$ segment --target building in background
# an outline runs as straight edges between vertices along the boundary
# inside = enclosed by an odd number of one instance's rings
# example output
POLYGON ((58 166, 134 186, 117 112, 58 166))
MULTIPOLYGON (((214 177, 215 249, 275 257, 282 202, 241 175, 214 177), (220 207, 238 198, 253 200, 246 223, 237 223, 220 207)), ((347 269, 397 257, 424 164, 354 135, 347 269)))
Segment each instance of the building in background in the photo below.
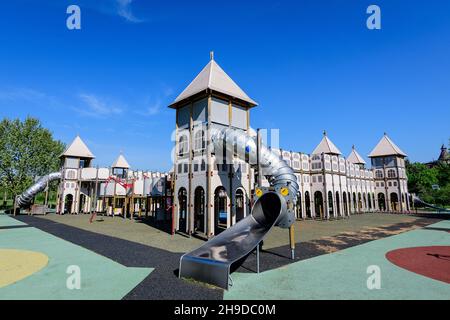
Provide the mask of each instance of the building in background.
POLYGON ((440 164, 441 163, 449 164, 450 166, 450 155, 446 146, 444 144, 441 146, 440 153, 438 159, 427 163, 426 164, 428 167, 432 168, 440 164))

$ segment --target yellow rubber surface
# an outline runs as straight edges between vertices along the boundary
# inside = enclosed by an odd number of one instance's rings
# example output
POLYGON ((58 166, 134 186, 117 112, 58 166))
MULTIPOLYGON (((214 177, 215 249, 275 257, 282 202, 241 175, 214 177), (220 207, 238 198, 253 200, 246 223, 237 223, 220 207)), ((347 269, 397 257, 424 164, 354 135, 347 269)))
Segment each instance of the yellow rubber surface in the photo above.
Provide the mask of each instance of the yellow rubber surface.
POLYGON ((21 250, 7 249, 0 249, 0 288, 5 287, 11 284, 19 281, 39 271, 47 266, 49 260, 48 256, 39 252, 21 250))

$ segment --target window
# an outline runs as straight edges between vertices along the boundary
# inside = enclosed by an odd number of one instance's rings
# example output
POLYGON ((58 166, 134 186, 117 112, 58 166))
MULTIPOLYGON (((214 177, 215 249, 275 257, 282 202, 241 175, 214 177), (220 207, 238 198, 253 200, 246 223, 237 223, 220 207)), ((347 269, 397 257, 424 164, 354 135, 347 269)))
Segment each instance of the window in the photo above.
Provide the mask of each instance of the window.
POLYGON ((184 173, 188 173, 188 165, 186 162, 184 165, 184 173))
POLYGON ((79 164, 79 168, 84 168, 88 167, 88 161, 86 160, 80 160, 79 164))
POLYGON ((74 170, 68 170, 67 173, 67 178, 70 179, 75 179, 76 173, 74 170))
POLYGON ((383 172, 380 170, 376 170, 375 173, 376 178, 379 179, 383 178, 383 172))
POLYGON ((199 170, 203 171, 206 171, 206 164, 204 160, 202 160, 201 165, 201 169, 199 170))
POLYGON ((182 168, 183 168, 182 164, 178 164, 178 173, 182 173, 182 168))
POLYGON ((302 169, 306 171, 309 170, 309 166, 308 163, 304 162, 302 166, 302 169))
POLYGON ((395 180, 393 183, 393 186, 397 187, 397 182, 395 180))
POLYGON ((293 168, 295 169, 299 169, 300 168, 300 164, 299 160, 294 160, 293 163, 293 168))
POLYGON ((179 151, 179 155, 180 157, 183 156, 188 153, 188 140, 186 135, 182 135, 179 139, 179 147, 178 145, 179 151))
POLYGON ((394 178, 396 177, 396 173, 394 169, 389 169, 388 172, 388 178, 394 178))
POLYGON ((322 167, 322 163, 318 162, 319 163, 315 162, 317 163, 312 163, 312 170, 320 170, 322 167))
POLYGON ((195 151, 201 151, 205 150, 206 146, 205 141, 205 135, 204 130, 200 130, 196 132, 195 135, 194 141, 195 141, 194 145, 195 151))
POLYGON ((323 177, 322 176, 318 176, 318 182, 321 183, 323 182, 323 177))

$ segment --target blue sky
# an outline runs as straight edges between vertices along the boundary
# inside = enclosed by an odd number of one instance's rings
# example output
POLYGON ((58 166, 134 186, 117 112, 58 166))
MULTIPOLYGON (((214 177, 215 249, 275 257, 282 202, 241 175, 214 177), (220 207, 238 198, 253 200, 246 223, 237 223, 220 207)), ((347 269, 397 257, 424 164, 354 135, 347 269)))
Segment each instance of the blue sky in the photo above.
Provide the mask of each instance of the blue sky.
POLYGON ((354 143, 361 155, 367 155, 385 132, 415 161, 427 161, 437 157, 440 146, 450 138, 450 1, 366 1, 362 0, 298 1, 211 1, 78 0, 30 1, 3 1, 0 10, 0 117, 23 118, 29 115, 37 117, 61 140, 68 143, 79 133, 96 155, 98 165, 110 165, 122 149, 133 168, 167 171, 170 167, 171 135, 175 122, 175 113, 166 107, 209 61, 209 51, 214 50, 217 62, 260 106, 252 111, 251 124, 254 128, 280 128, 280 145, 287 150, 311 152, 320 141, 323 129, 346 156, 354 143), (366 7, 374 3, 381 7, 382 30, 366 29, 366 7), (71 31, 66 28, 66 7, 74 3, 81 7, 81 30, 71 31))

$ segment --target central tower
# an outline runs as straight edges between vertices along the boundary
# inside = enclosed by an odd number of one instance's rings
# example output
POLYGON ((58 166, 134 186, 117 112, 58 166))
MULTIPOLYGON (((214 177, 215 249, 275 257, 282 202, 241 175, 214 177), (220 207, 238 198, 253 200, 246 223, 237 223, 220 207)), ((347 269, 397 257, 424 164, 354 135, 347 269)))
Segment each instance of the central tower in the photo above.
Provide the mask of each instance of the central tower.
POLYGON ((225 72, 215 61, 212 52, 210 61, 169 107, 176 110, 176 126, 174 164, 175 185, 174 190, 174 204, 176 228, 179 232, 190 234, 196 234, 202 237, 209 238, 219 233, 245 217, 249 213, 252 177, 249 165, 233 156, 228 158, 221 154, 215 154, 214 150, 210 143, 209 128, 222 128, 227 127, 248 132, 250 128, 250 109, 257 106, 256 102, 249 97, 225 72))

